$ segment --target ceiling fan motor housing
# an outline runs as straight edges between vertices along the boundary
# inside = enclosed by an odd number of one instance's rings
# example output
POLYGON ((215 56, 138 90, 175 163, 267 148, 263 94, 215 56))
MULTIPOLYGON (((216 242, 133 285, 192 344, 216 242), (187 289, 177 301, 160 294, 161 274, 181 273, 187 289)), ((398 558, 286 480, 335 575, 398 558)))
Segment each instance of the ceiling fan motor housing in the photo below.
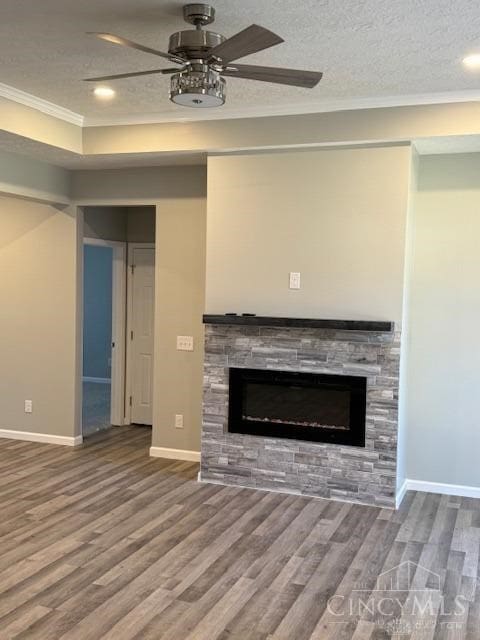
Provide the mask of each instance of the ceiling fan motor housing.
POLYGON ((211 49, 224 42, 226 37, 210 31, 196 30, 185 30, 174 33, 170 36, 169 45, 169 53, 183 57, 188 60, 203 59, 207 57, 211 49))
POLYGON ((170 100, 179 105, 197 108, 205 108, 219 106, 225 104, 225 95, 226 83, 218 71, 210 67, 207 62, 211 50, 225 41, 225 37, 214 32, 201 30, 201 27, 214 22, 215 12, 212 6, 201 4, 189 4, 184 6, 184 20, 196 26, 196 30, 184 30, 171 34, 169 42, 169 53, 182 58, 188 63, 187 68, 171 77, 170 100))

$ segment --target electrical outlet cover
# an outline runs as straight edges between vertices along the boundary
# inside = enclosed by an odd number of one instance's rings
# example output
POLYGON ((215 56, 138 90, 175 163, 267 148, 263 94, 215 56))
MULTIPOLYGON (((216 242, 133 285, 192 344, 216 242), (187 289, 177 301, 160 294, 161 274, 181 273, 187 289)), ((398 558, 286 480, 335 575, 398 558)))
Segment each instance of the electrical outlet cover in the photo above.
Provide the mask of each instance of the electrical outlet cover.
POLYGON ((300 289, 301 283, 301 274, 298 272, 290 272, 289 284, 289 288, 292 289, 300 289))
POLYGON ((190 351, 194 351, 193 337, 191 336, 177 336, 177 350, 190 351))

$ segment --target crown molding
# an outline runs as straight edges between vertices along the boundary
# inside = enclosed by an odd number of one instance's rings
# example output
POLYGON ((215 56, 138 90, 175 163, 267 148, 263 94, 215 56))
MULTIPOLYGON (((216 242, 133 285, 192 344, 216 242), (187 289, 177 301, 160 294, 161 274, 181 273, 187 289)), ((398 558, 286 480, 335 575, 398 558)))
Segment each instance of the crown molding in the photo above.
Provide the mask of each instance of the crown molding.
POLYGON ((81 115, 55 104, 0 82, 0 96, 7 99, 23 105, 72 124, 82 127, 84 124, 84 117, 81 115))
POLYGON ((262 107, 247 107, 222 111, 221 109, 202 110, 201 116, 197 110, 193 116, 173 116, 169 113, 162 113, 126 116, 104 117, 99 118, 91 117, 84 117, 83 127, 116 126, 122 126, 148 124, 179 123, 186 123, 219 120, 313 114, 340 111, 348 111, 379 108, 387 108, 436 104, 447 104, 480 101, 480 91, 449 92, 417 95, 329 100, 320 103, 300 104, 291 104, 278 107, 274 106, 262 107))
POLYGON ((301 115, 343 111, 437 104, 448 104, 465 102, 480 101, 480 91, 464 91, 381 97, 328 100, 316 103, 258 107, 252 106, 226 110, 216 109, 198 111, 184 109, 177 116, 163 112, 137 115, 90 117, 82 115, 11 86, 0 82, 0 96, 77 126, 83 127, 118 126, 171 123, 186 123, 219 120, 301 115))

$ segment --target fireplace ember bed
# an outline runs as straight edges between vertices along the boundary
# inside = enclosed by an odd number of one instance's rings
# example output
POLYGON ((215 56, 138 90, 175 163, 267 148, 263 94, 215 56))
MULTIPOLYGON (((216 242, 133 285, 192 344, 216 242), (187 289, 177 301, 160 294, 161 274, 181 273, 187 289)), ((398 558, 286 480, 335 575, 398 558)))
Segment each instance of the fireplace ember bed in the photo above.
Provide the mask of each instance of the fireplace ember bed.
POLYGON ((228 432, 275 438, 282 438, 365 447, 365 423, 367 378, 360 376, 349 376, 301 372, 237 368, 231 367, 229 371, 229 401, 228 432))

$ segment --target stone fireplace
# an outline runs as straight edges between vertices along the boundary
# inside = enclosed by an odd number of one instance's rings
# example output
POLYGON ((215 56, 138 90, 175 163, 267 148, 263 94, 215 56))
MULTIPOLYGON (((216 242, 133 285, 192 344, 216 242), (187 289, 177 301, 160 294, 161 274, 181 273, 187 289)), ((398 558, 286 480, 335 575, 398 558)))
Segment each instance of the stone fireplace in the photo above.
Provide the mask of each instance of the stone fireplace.
POLYGON ((203 422, 201 456, 201 480, 232 485, 289 492, 391 507, 395 507, 400 343, 400 334, 389 322, 373 322, 268 318, 245 316, 206 316, 203 422))

